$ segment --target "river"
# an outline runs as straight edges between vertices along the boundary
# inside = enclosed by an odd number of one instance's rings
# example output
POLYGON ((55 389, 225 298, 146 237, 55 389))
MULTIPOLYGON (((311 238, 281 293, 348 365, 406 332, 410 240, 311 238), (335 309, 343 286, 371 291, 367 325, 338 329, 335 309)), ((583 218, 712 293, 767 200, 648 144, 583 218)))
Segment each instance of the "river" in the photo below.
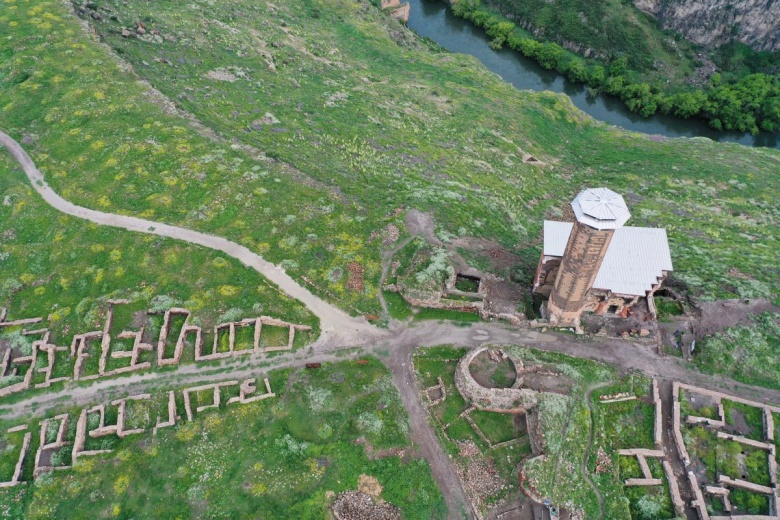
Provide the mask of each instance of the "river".
POLYGON ((557 72, 544 69, 535 62, 508 48, 496 52, 488 46, 489 40, 482 30, 455 16, 445 1, 438 0, 406 0, 412 5, 408 27, 420 35, 429 38, 442 47, 452 52, 469 54, 479 59, 483 65, 520 90, 551 91, 567 94, 576 106, 596 119, 633 131, 675 137, 703 136, 718 141, 737 142, 746 146, 780 148, 780 133, 752 135, 734 132, 718 132, 708 127, 703 120, 686 120, 664 115, 643 118, 631 112, 617 99, 605 96, 589 97, 584 86, 570 82, 557 72))

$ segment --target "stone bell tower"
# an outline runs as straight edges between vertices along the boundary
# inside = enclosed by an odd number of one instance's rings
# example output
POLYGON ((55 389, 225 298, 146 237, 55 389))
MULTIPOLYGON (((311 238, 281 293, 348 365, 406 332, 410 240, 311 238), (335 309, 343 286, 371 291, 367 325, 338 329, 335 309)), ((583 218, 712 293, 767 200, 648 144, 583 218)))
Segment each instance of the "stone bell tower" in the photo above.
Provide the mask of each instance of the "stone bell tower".
POLYGON ((571 206, 576 217, 547 306, 547 313, 551 325, 562 327, 578 327, 580 317, 588 296, 611 241, 615 229, 620 228, 631 217, 622 196, 606 188, 585 189, 572 201, 571 206))

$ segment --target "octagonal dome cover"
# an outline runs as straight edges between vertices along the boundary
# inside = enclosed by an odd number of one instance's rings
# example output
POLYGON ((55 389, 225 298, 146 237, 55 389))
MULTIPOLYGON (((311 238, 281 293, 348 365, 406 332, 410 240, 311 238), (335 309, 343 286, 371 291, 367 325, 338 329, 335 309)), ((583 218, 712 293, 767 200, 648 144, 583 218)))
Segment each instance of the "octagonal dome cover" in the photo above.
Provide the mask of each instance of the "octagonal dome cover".
POLYGON ((622 226, 631 216, 622 196, 607 188, 591 188, 581 191, 571 204, 573 210, 578 221, 599 230, 610 229, 616 229, 622 226))

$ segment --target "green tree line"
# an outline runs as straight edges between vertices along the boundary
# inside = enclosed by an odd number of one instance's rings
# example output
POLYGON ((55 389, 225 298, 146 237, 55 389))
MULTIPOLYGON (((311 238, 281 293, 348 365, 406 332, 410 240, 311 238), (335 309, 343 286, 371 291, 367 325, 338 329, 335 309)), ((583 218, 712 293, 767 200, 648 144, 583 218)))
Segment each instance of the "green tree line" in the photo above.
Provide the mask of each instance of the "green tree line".
POLYGON ((507 46, 538 62, 545 69, 558 71, 573 82, 587 84, 594 94, 600 92, 621 99, 628 109, 646 118, 660 112, 682 118, 698 117, 707 120, 711 127, 718 130, 731 130, 756 134, 761 131, 772 132, 780 130, 780 74, 753 73, 731 82, 724 81, 720 74, 714 74, 706 88, 669 93, 662 91, 660 80, 654 84, 632 80, 636 73, 629 68, 629 59, 623 56, 606 63, 585 59, 567 52, 555 42, 540 42, 529 37, 511 21, 475 0, 460 0, 452 4, 453 13, 483 29, 492 40, 490 46, 497 50, 507 46))

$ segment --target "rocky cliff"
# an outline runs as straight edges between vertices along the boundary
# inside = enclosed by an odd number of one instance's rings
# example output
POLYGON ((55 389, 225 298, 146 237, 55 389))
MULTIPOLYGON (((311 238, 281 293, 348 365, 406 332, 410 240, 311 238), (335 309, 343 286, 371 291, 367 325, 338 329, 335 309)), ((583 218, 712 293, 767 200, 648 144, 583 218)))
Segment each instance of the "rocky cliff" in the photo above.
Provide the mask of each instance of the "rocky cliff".
POLYGON ((717 46, 736 40, 744 43, 759 51, 780 51, 780 0, 633 0, 635 5, 639 9, 657 16, 664 28, 675 30, 691 41, 708 46, 717 46))

